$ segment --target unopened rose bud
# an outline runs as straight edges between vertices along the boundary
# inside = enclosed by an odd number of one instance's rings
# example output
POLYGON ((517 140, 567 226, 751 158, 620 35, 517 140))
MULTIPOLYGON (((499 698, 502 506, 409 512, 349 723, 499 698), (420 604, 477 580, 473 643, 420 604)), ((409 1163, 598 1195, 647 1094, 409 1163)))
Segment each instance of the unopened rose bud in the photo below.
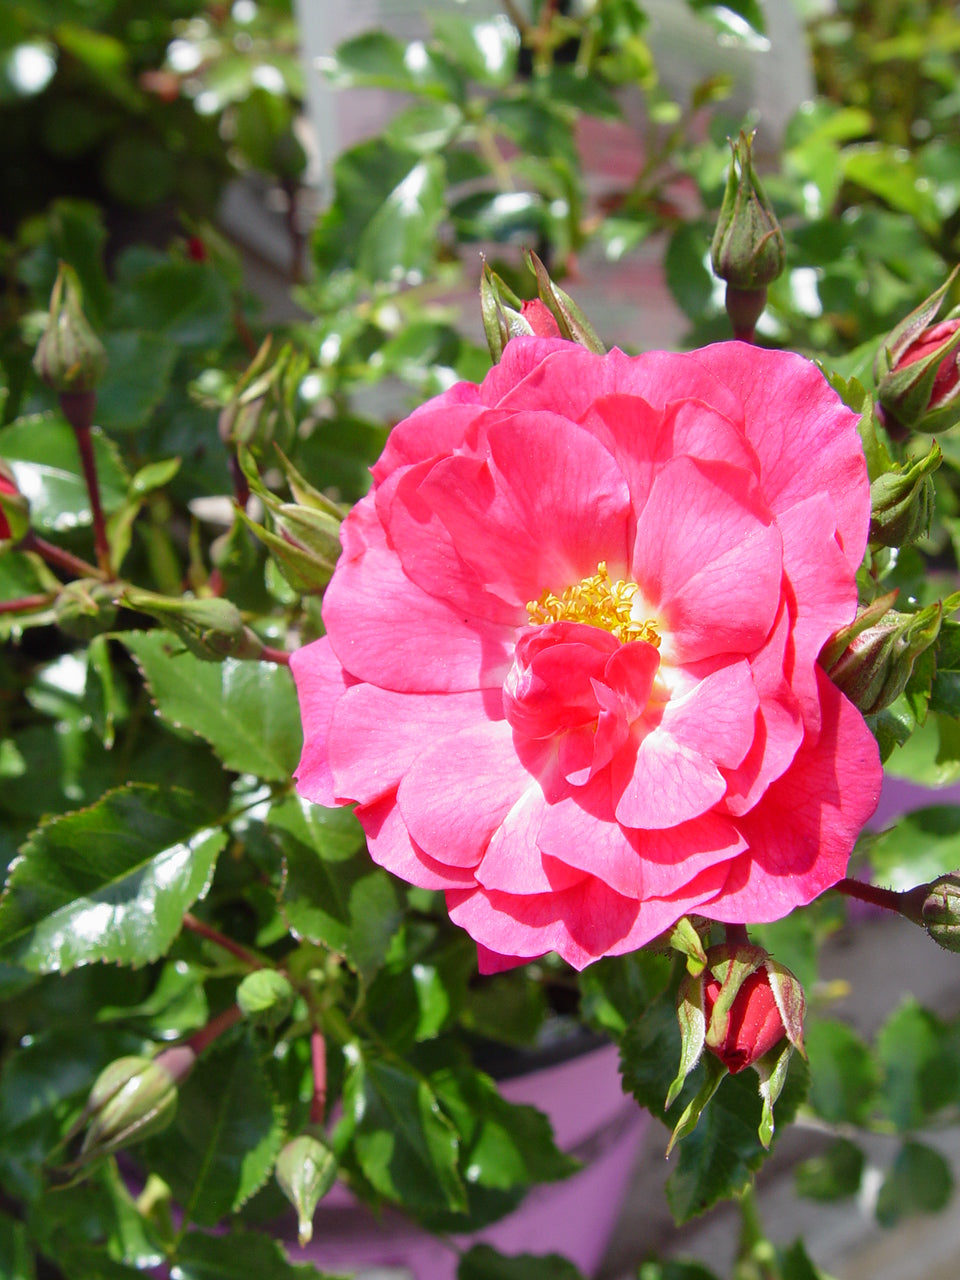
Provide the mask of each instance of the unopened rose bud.
POLYGON ((130 1056, 114 1060, 100 1073, 91 1091, 82 1119, 88 1124, 81 1148, 81 1160, 87 1160, 113 1152, 163 1129, 172 1121, 177 1105, 177 1090, 173 1076, 159 1060, 136 1056, 130 1056))
POLYGON ((955 952, 960 952, 960 872, 943 876, 928 886, 928 892, 922 906, 922 919, 929 936, 943 948, 955 952))
POLYGON ((20 493, 13 473, 1 459, 0 462, 0 545, 19 542, 29 530, 29 505, 26 498, 20 493))
POLYGON ((535 331, 529 320, 522 315, 523 302, 484 261, 481 275, 480 294, 482 323, 492 359, 496 364, 501 359, 505 346, 513 336, 532 335, 535 331))
POLYGON ((303 1134, 287 1143, 278 1157, 275 1168, 275 1177, 282 1191, 298 1213, 298 1241, 302 1247, 311 1240, 313 1232, 312 1220, 317 1203, 331 1188, 336 1178, 337 1162, 333 1153, 317 1139, 303 1134))
POLYGON ((97 579, 79 579, 64 585, 53 604, 55 622, 66 635, 79 640, 88 640, 101 633, 112 629, 116 622, 117 614, 114 589, 97 579))
POLYGON ((960 419, 960 317, 953 313, 940 323, 933 323, 958 273, 955 268, 946 282, 890 332, 878 351, 874 365, 877 396, 888 426, 901 432, 920 431, 931 433, 945 431, 960 419))
POLYGON ((264 645, 257 635, 243 623, 239 610, 229 601, 222 598, 184 599, 166 596, 128 586, 123 593, 123 604, 150 615, 174 633, 191 653, 206 661, 221 661, 227 657, 255 659, 263 652, 264 645))
POLYGON ((830 649, 834 651, 846 632, 855 633, 838 657, 828 664, 824 659, 824 667, 833 682, 864 715, 874 715, 897 699, 906 686, 917 658, 935 641, 939 633, 943 610, 938 602, 911 614, 889 610, 877 621, 856 633, 857 623, 838 633, 830 649))
POLYGON ((83 313, 80 286, 75 273, 68 265, 61 263, 51 296, 46 328, 38 344, 33 360, 33 365, 38 375, 59 395, 83 395, 94 390, 102 377, 106 364, 106 352, 83 313))
POLYGON ((681 1032, 681 1064, 665 1100, 668 1107, 677 1099, 686 1078, 707 1050, 711 1056, 705 1059, 704 1083, 678 1120, 667 1153, 679 1139, 692 1131, 725 1073, 734 1074, 754 1066, 759 1078, 762 1114, 759 1136, 764 1146, 768 1146, 774 1132, 773 1107, 782 1088, 793 1048, 802 1050, 804 997, 800 983, 789 970, 775 962, 764 949, 747 944, 727 944, 708 948, 703 972, 686 974, 679 988, 677 1009, 681 1032))
POLYGON ((932 476, 942 462, 943 454, 935 442, 928 453, 921 459, 881 474, 870 484, 871 516, 869 538, 871 542, 887 546, 901 546, 925 535, 929 529, 934 509, 935 491, 932 476))
POLYGON ((227 445, 247 447, 257 458, 265 457, 273 444, 287 450, 296 432, 292 403, 306 367, 305 360, 295 354, 291 345, 285 345, 273 358, 271 338, 267 338, 235 387, 230 400, 219 415, 218 427, 221 440, 227 445))
POLYGON ((741 132, 738 138, 730 141, 733 157, 711 247, 711 261, 714 273, 727 282, 726 306, 736 335, 749 338, 765 304, 767 286, 781 274, 785 263, 785 244, 779 223, 753 167, 752 150, 754 135, 741 132))
POLYGON ((606 348, 583 311, 570 295, 554 283, 543 263, 535 253, 528 251, 524 255, 528 267, 533 271, 537 281, 539 299, 556 323, 560 337, 576 343, 597 354, 605 354, 606 348))

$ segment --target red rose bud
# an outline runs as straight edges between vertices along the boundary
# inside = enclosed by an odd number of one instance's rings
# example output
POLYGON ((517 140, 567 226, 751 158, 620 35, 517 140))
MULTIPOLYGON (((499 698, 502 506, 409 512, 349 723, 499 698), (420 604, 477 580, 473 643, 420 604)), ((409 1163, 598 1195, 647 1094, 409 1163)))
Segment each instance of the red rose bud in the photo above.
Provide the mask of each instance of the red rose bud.
POLYGON ((524 256, 528 267, 536 275, 539 298, 556 323, 560 337, 576 343, 597 354, 603 355, 607 350, 587 318, 573 298, 553 282, 544 264, 534 252, 526 251, 524 256))
MULTIPOLYGON (((710 1029, 707 1034, 706 1046, 727 1068, 731 1074, 736 1074, 761 1058, 785 1036, 786 1030, 765 970, 762 969, 749 975, 741 984, 724 1023, 722 1032, 715 1035, 716 1043, 711 1043, 710 1029)), ((723 986, 716 977, 705 982, 705 1014, 709 1027, 723 986)))
POLYGON ((733 157, 715 232, 711 245, 711 261, 714 273, 737 290, 762 290, 781 274, 785 260, 785 243, 777 218, 752 165, 752 148, 755 134, 742 131, 736 141, 730 141, 733 157))
POLYGON ((930 937, 943 948, 955 952, 960 952, 960 872, 943 876, 928 886, 928 891, 923 903, 921 912, 924 925, 930 937))
POLYGON ((18 488, 12 472, 2 460, 0 460, 0 544, 19 542, 29 530, 29 504, 18 488))
POLYGON ((39 377, 60 395, 84 395, 93 391, 103 375, 106 364, 106 352, 83 313, 80 286, 75 272, 66 264, 61 262, 51 296, 46 328, 38 344, 33 360, 33 366, 39 377))
POLYGON ((943 457, 941 449, 935 442, 924 457, 882 473, 871 484, 871 514, 869 538, 872 543, 894 547, 912 542, 928 533, 935 502, 935 490, 932 476, 942 463, 943 457))
POLYGON ((944 284, 894 328, 879 349, 873 366, 878 399, 889 425, 907 431, 939 432, 953 426, 960 416, 960 404, 955 403, 960 395, 960 317, 953 312, 943 321, 931 325, 957 275, 956 267, 944 284))
POLYGON ((199 236, 193 235, 188 238, 186 247, 188 257, 193 260, 199 262, 203 262, 207 260, 208 254, 206 246, 204 242, 199 236))
MULTIPOLYGON (((937 602, 911 614, 888 609, 879 619, 863 628, 863 613, 850 626, 839 631, 825 649, 820 662, 833 682, 865 716, 875 714, 896 700, 906 687, 916 660, 938 637, 944 608, 937 602), (838 647, 846 638, 848 642, 835 658, 838 647)), ((879 602, 874 602, 867 617, 873 618, 879 602)))

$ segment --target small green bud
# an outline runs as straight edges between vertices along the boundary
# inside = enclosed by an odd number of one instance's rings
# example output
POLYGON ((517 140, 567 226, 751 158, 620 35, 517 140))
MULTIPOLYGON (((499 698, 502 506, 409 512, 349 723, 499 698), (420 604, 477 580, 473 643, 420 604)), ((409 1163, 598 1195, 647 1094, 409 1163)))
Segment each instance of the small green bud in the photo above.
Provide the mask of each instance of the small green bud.
MULTIPOLYGON (((576 343, 597 354, 605 354, 606 348, 582 310, 571 296, 553 282, 545 266, 536 254, 528 250, 524 255, 527 266, 536 276, 539 298, 546 310, 556 323, 560 337, 576 343)), ((521 308, 522 317, 534 332, 542 336, 553 336, 544 332, 545 317, 538 308, 521 308)))
POLYGON ((955 952, 960 952, 960 872, 943 876, 930 884, 922 906, 922 920, 930 937, 943 948, 955 952))
POLYGON ((246 975, 237 988, 236 1002, 246 1018, 273 1026, 277 1025, 287 1017, 293 1004, 295 992, 288 978, 277 970, 265 967, 246 975))
POLYGON ((83 1162, 115 1151, 165 1128, 172 1121, 177 1105, 177 1090, 173 1076, 160 1061, 138 1056, 128 1056, 115 1060, 100 1073, 92 1089, 81 1120, 88 1124, 79 1155, 83 1162))
POLYGON ((51 296, 46 328, 38 344, 33 360, 33 366, 40 378, 62 396, 92 392, 101 379, 106 366, 106 352, 83 313, 80 285, 74 270, 61 261, 51 296))
POLYGON ((288 343, 272 358, 272 340, 268 336, 238 382, 229 401, 219 415, 218 429, 222 442, 233 447, 244 445, 258 458, 263 458, 273 444, 287 450, 295 435, 296 425, 292 404, 306 368, 306 358, 296 354, 288 343))
POLYGON ((886 546, 898 546, 915 541, 928 532, 933 513, 935 500, 935 490, 932 476, 942 463, 943 457, 940 447, 935 443, 923 458, 883 473, 873 481, 870 488, 871 502, 870 541, 886 546))
POLYGON ((822 660, 824 667, 833 682, 865 716, 875 714, 896 700, 906 686, 917 658, 936 640, 942 622, 943 606, 937 603, 911 614, 888 610, 877 622, 857 631, 857 622, 839 632, 830 645, 830 657, 846 633, 851 633, 850 641, 833 661, 822 660))
POLYGON ((0 547, 10 543, 17 543, 29 532, 29 502, 19 490, 14 474, 4 462, 0 459, 0 547))
POLYGON ((88 578, 73 581, 65 585, 58 594, 53 606, 56 625, 67 635, 76 640, 88 640, 101 633, 112 629, 116 623, 117 613, 114 589, 98 579, 88 578))
POLYGON ((730 140, 733 156, 716 229, 711 246, 711 261, 715 274, 735 290, 756 291, 764 289, 781 274, 785 261, 785 243, 777 218, 757 176, 752 163, 752 148, 755 134, 742 131, 736 141, 730 140))
POLYGON ((199 599, 170 597, 132 587, 125 587, 122 599, 127 606, 150 615, 174 633, 191 653, 204 660, 221 661, 227 657, 255 659, 263 652, 263 643, 252 630, 244 625, 240 612, 230 601, 217 597, 199 599))
POLYGON ((336 1178, 337 1162, 335 1155, 322 1143, 312 1136, 302 1135, 287 1143, 282 1150, 276 1162, 275 1175, 281 1190, 296 1210, 298 1217, 298 1236, 300 1245, 304 1246, 311 1240, 313 1232, 312 1220, 317 1203, 332 1187, 336 1178))
POLYGON ((946 281, 891 331, 878 350, 874 364, 877 397, 888 426, 903 433, 914 431, 933 433, 950 429, 960 418, 960 317, 953 311, 940 323, 932 324, 957 276, 956 267, 946 281))

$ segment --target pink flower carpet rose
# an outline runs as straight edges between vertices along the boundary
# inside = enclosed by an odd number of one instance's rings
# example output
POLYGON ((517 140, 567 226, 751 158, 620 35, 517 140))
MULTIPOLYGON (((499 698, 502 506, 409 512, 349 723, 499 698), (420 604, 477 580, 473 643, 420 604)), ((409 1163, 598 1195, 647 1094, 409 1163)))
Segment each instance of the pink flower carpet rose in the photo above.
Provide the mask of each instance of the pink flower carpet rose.
POLYGON ((842 878, 854 840, 877 803, 881 773, 877 747, 861 716, 816 665, 824 641, 856 612, 855 574, 868 537, 869 487, 855 420, 813 365, 798 356, 730 342, 687 354, 597 355, 561 339, 515 338, 480 386, 459 383, 396 426, 373 472, 374 486, 342 525, 343 553, 323 602, 326 636, 292 655, 306 737, 297 784, 302 796, 326 806, 354 803, 374 860, 412 884, 445 891, 450 917, 474 938, 486 973, 554 950, 576 967, 645 945, 686 913, 737 923, 773 921, 842 878))

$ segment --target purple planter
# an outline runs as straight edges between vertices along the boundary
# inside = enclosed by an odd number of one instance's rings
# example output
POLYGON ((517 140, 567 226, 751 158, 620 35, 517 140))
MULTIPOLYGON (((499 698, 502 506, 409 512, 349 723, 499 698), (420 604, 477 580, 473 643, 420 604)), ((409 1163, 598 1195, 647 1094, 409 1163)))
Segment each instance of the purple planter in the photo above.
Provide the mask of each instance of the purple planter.
MULTIPOLYGON (((535 1105, 550 1117, 558 1145, 583 1160, 584 1169, 563 1182, 536 1187, 513 1214, 473 1235, 456 1239, 463 1249, 484 1241, 505 1254, 558 1252, 569 1258, 588 1276, 596 1273, 614 1226, 649 1116, 622 1093, 616 1046, 597 1048, 576 1058, 501 1083, 500 1090, 509 1101, 535 1105)), ((294 1244, 287 1246, 292 1261, 307 1261, 332 1272, 378 1270, 377 1280, 388 1280, 378 1269, 396 1270, 396 1280, 455 1280, 458 1258, 451 1248, 391 1210, 375 1216, 338 1183, 319 1205, 314 1220, 314 1239, 304 1249, 294 1244)))

